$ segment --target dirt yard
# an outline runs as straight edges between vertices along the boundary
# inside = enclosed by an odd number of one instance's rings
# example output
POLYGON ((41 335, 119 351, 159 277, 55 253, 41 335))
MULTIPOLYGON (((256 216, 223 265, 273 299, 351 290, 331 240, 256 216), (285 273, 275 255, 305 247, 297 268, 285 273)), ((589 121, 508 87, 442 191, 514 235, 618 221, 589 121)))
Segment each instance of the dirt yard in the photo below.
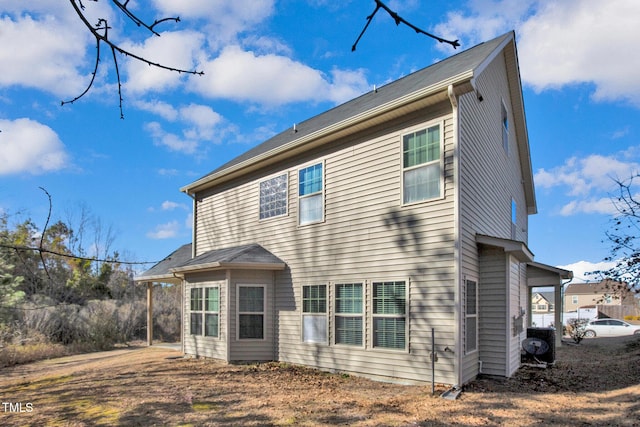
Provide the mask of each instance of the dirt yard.
POLYGON ((178 352, 162 348, 135 348, 61 358, 2 370, 0 381, 0 426, 38 425, 65 426, 237 425, 242 426, 331 426, 335 425, 370 426, 640 426, 640 341, 637 337, 585 339, 579 346, 565 345, 557 349, 557 364, 551 369, 523 367, 514 378, 507 380, 481 378, 466 387, 457 400, 452 401, 431 395, 431 386, 407 386, 387 384, 344 375, 329 374, 294 366, 274 363, 244 366, 226 365, 210 360, 184 359, 178 352))

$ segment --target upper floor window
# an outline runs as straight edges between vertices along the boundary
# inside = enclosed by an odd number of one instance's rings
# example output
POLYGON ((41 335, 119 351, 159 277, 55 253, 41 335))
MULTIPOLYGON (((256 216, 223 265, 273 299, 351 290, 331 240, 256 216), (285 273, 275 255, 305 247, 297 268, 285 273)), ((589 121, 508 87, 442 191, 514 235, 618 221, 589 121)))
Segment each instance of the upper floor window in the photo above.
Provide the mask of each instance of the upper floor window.
POLYGON ((442 183, 443 170, 442 161, 442 146, 441 125, 436 125, 428 128, 416 131, 403 136, 403 203, 407 204, 441 197, 443 184, 442 183))
POLYGON ((287 214, 287 186, 288 182, 287 178, 287 174, 283 174, 260 182, 260 219, 265 219, 278 216, 282 216, 287 214))
POLYGON ((578 304, 578 296, 574 296, 576 295, 572 296, 572 304, 578 304))
POLYGON ((322 221, 324 217, 323 188, 323 163, 319 163, 299 170, 299 178, 298 182, 299 188, 299 224, 303 225, 322 221))
POLYGON ((502 139, 503 147, 506 153, 510 152, 509 151, 509 126, 508 115, 506 107, 503 101, 501 105, 501 112, 502 134, 502 139))

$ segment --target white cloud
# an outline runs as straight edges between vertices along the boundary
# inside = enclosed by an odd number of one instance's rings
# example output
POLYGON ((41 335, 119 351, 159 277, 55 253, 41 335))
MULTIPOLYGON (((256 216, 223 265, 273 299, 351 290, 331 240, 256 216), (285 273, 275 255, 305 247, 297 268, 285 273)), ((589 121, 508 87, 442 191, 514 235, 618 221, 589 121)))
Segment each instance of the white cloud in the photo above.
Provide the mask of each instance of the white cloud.
POLYGON ((189 209, 186 205, 170 201, 164 201, 161 205, 161 209, 164 211, 169 211, 177 209, 189 209))
MULTIPOLYGON (((196 58, 202 54, 203 34, 192 31, 160 32, 160 37, 153 35, 146 39, 143 44, 122 43, 121 47, 154 63, 161 64, 166 67, 188 71, 195 71, 196 58)), ((126 90, 136 94, 151 91, 160 91, 174 88, 180 85, 185 74, 149 65, 136 59, 131 58, 126 61, 124 69, 126 70, 126 90)))
POLYGON ((183 18, 194 20, 202 20, 207 23, 205 28, 209 45, 214 50, 225 44, 235 41, 239 33, 249 30, 270 17, 274 12, 274 0, 246 0, 224 1, 198 0, 182 0, 178 2, 174 0, 154 0, 153 2, 163 16, 179 16, 183 18))
POLYGON ((573 278, 572 282, 576 283, 593 282, 597 282, 602 279, 599 275, 589 274, 598 271, 603 271, 615 267, 616 263, 615 261, 611 262, 592 262, 583 260, 571 264, 559 266, 557 268, 573 271, 573 278))
POLYGON ((433 31, 442 36, 460 38, 467 47, 515 28, 518 39, 518 54, 523 82, 540 91, 574 84, 589 83, 596 86, 592 97, 598 101, 624 100, 640 108, 640 85, 635 72, 640 66, 640 55, 631 54, 630 48, 640 43, 640 27, 637 23, 637 18, 640 14, 640 2, 629 0, 610 0, 605 2, 597 0, 525 0, 516 2, 505 0, 469 0, 469 12, 456 11, 448 14, 446 22, 437 25, 433 31))
POLYGON ((173 133, 164 130, 161 124, 157 122, 149 122, 144 125, 144 129, 150 134, 153 140, 156 145, 165 147, 172 151, 182 152, 186 154, 193 154, 198 146, 198 141, 181 137, 173 133))
POLYGON ((286 57, 273 54, 257 55, 253 52, 244 51, 238 46, 227 46, 218 57, 204 65, 205 74, 209 76, 205 79, 191 78, 191 83, 196 91, 206 96, 253 102, 268 105, 280 105, 285 103, 307 101, 331 101, 338 103, 369 90, 362 70, 354 71, 336 70, 332 72, 333 81, 329 81, 320 71, 286 57))
POLYGON ((147 237, 158 240, 172 238, 177 236, 181 227, 177 221, 171 221, 171 222, 163 224, 158 225, 154 230, 147 233, 147 237))
POLYGON ((60 170, 69 166, 69 157, 63 144, 56 133, 52 129, 45 125, 27 118, 20 118, 13 121, 0 119, 0 175, 5 175, 22 173, 39 174, 60 170))
MULTIPOLYGON (((0 9, 3 13, 0 19, 0 34, 2 41, 0 45, 0 87, 14 85, 34 88, 66 98, 79 95, 89 82, 95 56, 95 40, 87 30, 68 3, 61 7, 56 1, 37 1, 19 2, 4 0, 0 2, 0 9)), ((109 19, 113 23, 112 9, 108 2, 86 2, 90 4, 85 11, 90 22, 96 22, 97 15, 109 19)))
POLYGON ((566 216, 582 213, 591 214, 615 214, 617 211, 611 199, 612 192, 618 189, 616 181, 624 181, 640 171, 640 164, 629 158, 630 149, 616 154, 607 156, 594 154, 583 158, 574 157, 567 159, 563 165, 549 170, 541 169, 537 171, 534 178, 537 187, 545 189, 562 188, 568 201, 560 210, 560 214, 566 216))
POLYGON ((225 122, 222 116, 207 105, 191 104, 177 108, 165 103, 147 102, 139 101, 135 104, 141 109, 155 113, 167 120, 184 126, 181 130, 181 135, 167 131, 158 121, 147 122, 143 128, 149 133, 156 145, 165 147, 173 151, 182 152, 186 154, 195 154, 203 141, 218 142, 229 130, 223 126, 225 122))

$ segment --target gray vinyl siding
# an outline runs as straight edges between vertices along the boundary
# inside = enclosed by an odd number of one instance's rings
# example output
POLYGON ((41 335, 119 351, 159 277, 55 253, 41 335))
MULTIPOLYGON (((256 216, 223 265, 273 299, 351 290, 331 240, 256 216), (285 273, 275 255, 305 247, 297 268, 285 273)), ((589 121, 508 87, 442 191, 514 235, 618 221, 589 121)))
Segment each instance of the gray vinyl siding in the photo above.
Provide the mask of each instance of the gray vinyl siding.
POLYGON ((483 100, 474 92, 463 95, 459 101, 460 232, 461 276, 479 277, 479 298, 480 352, 463 357, 462 364, 462 379, 466 380, 474 377, 478 371, 478 360, 482 362, 483 372, 504 375, 511 362, 505 358, 507 326, 506 312, 508 308, 507 299, 507 277, 504 265, 504 253, 500 262, 491 258, 481 261, 475 235, 480 234, 512 240, 511 215, 512 197, 517 205, 517 222, 515 239, 527 243, 527 210, 518 153, 512 108, 510 104, 511 99, 504 61, 504 55, 500 53, 476 80, 476 87, 483 100), (502 141, 501 107, 504 100, 509 118, 509 150, 505 152, 502 141), (481 268, 481 263, 486 261, 491 263, 481 268))
POLYGON ((183 321, 184 353, 190 355, 196 355, 218 359, 227 360, 227 343, 228 331, 226 327, 228 316, 225 302, 228 297, 225 276, 223 272, 218 272, 205 275, 200 274, 189 276, 185 282, 183 304, 183 321), (207 286, 218 286, 220 290, 219 337, 213 337, 195 336, 190 334, 190 292, 193 287, 205 287, 207 286))
MULTIPOLYGON (((272 167, 197 196, 196 231, 196 255, 212 249, 252 243, 258 243, 285 262, 287 270, 275 273, 275 285, 271 292, 275 299, 275 340, 274 359, 334 371, 343 371, 376 378, 410 382, 431 380, 429 353, 431 349, 431 328, 435 328, 438 349, 455 348, 454 264, 453 179, 453 132, 450 104, 444 103, 428 111, 422 111, 352 137, 327 144, 325 149, 303 154, 299 158, 272 167), (345 283, 366 282, 365 345, 361 348, 333 345, 333 319, 329 313, 329 345, 303 343, 301 337, 301 294, 303 285, 345 283), (402 207, 401 174, 401 136, 406 130, 442 122, 445 140, 445 198, 402 207), (409 293, 407 351, 372 349, 370 304, 371 282, 382 280, 406 280, 409 293), (324 223, 298 227, 298 168, 324 161, 324 223), (283 173, 288 173, 288 212, 286 216, 260 221, 258 192, 261 179, 283 173)), ((435 381, 446 383, 456 382, 455 355, 440 351, 435 381)), ((232 350, 234 360, 256 348, 239 348, 232 350)))
POLYGON ((507 354, 507 336, 508 332, 506 288, 507 270, 507 261, 503 250, 495 248, 483 248, 480 256, 481 270, 479 288, 479 342, 479 357, 482 364, 482 373, 489 375, 506 376, 507 354))

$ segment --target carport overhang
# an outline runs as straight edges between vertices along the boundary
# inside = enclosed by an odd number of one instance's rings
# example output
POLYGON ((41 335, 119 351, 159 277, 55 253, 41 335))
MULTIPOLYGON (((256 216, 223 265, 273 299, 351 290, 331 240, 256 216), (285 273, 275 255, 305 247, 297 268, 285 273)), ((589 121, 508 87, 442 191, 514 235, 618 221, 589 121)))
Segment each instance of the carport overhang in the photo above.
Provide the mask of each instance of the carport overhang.
POLYGON ((475 241, 479 244, 503 249, 505 253, 513 256, 526 265, 527 271, 527 286, 529 290, 527 297, 528 317, 527 322, 528 326, 532 324, 531 302, 532 298, 532 288, 543 287, 553 287, 554 291, 554 325, 556 325, 555 337, 556 345, 560 346, 562 337, 562 300, 563 286, 573 278, 573 272, 568 270, 540 263, 534 261, 534 256, 525 243, 519 241, 478 234, 475 241))

